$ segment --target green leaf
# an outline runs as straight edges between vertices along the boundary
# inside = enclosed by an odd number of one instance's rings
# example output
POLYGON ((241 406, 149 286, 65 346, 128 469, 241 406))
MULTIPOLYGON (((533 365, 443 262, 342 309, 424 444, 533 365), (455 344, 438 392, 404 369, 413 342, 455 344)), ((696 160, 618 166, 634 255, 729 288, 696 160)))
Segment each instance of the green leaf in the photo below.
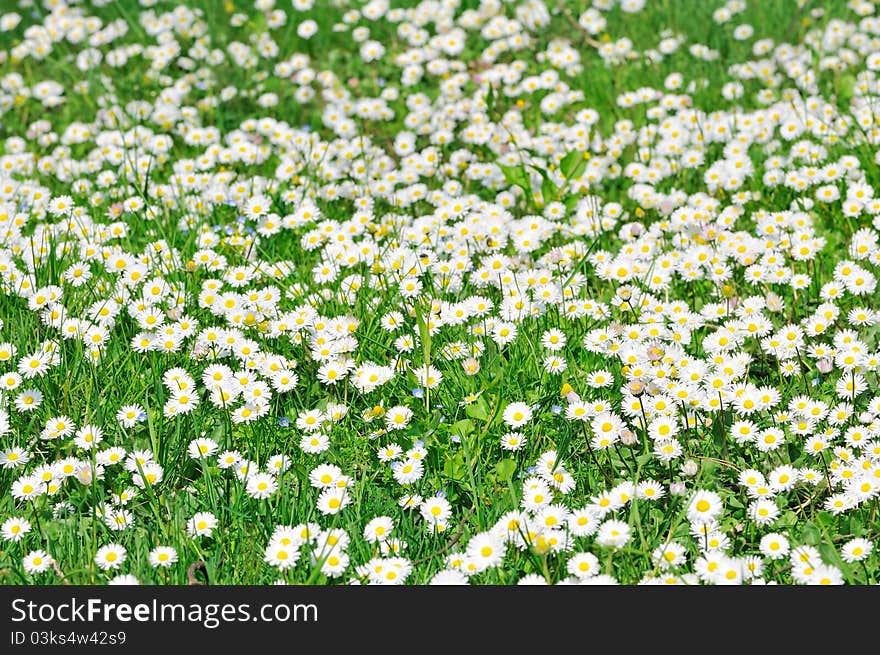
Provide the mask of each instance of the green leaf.
POLYGON ((819 550, 821 558, 824 562, 840 566, 842 563, 841 559, 835 547, 831 544, 830 544, 824 542, 817 545, 817 549, 819 550))
POLYGON ((541 191, 543 198, 545 204, 553 202, 557 199, 559 190, 549 177, 550 176, 545 176, 542 182, 541 191))
POLYGON ((836 520, 834 516, 830 512, 826 511, 817 512, 816 521, 819 526, 824 529, 832 528, 835 526, 836 520))
POLYGON ((493 111, 495 103, 495 94, 494 87, 490 82, 485 98, 485 102, 487 106, 488 113, 491 115, 493 111))
POLYGON ((575 150, 564 156, 560 163, 560 168, 565 178, 569 180, 579 177, 585 169, 587 164, 587 160, 584 156, 583 152, 575 150))
POLYGON ((801 532, 801 540, 808 545, 818 545, 821 541, 821 534, 819 528, 813 523, 809 521, 805 523, 801 532))
POLYGON ((456 481, 464 481, 467 471, 467 466, 465 460, 463 451, 458 451, 454 456, 446 459, 443 466, 443 470, 446 476, 456 481))
POLYGON ((849 101, 855 94, 855 89, 857 81, 855 77, 851 74, 846 74, 841 77, 839 83, 839 91, 838 96, 843 101, 849 101))
POLYGON ((849 532, 857 536, 861 536, 865 533, 865 529, 864 525, 860 519, 856 516, 851 516, 849 523, 849 532))
POLYGON ((703 476, 707 477, 711 477, 718 467, 717 463, 711 460, 707 459, 703 459, 701 463, 701 472, 703 476))
POLYGON ((422 341, 424 361, 430 361, 432 336, 428 328, 427 323, 418 308, 417 309, 415 317, 419 331, 420 339, 422 341))
POLYGON ((63 532, 62 527, 55 522, 49 522, 42 525, 42 535, 52 541, 60 539, 63 532))
POLYGON ((496 464, 495 469, 500 477, 505 481, 509 481, 512 477, 516 469, 517 465, 516 461, 509 458, 507 458, 500 461, 496 464))
POLYGON ((658 508, 652 507, 649 511, 649 515, 652 522, 658 525, 662 525, 664 521, 668 518, 662 510, 658 508))
POLYGON ((726 504, 731 507, 738 509, 744 509, 744 505, 736 496, 731 496, 726 500, 726 504))
POLYGON ((792 527, 796 525, 798 521, 797 515, 791 510, 788 510, 782 514, 782 515, 777 521, 777 525, 780 527, 792 527))
POLYGON ((481 396, 473 403, 466 406, 465 411, 466 415, 471 418, 482 421, 487 421, 489 418, 489 406, 485 399, 481 396))
POLYGON ((473 432, 475 428, 473 421, 469 419, 463 419, 458 421, 451 426, 452 433, 464 438, 473 432))
POLYGON ((524 166, 508 166, 499 164, 499 167, 509 184, 519 186, 531 197, 532 193, 531 188, 531 179, 524 166))

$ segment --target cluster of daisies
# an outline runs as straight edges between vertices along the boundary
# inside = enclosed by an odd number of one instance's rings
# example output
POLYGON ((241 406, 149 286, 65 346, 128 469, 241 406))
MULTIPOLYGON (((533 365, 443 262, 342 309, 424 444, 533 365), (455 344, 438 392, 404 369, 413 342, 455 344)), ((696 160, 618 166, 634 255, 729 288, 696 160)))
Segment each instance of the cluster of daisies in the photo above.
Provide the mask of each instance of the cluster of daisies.
POLYGON ((880 493, 880 419, 877 278, 880 261, 880 79, 880 16, 870 0, 850 0, 832 16, 820 9, 805 17, 801 42, 773 41, 743 19, 755 1, 714 2, 713 28, 745 57, 725 62, 723 52, 661 24, 652 42, 630 37, 649 8, 643 0, 594 0, 582 11, 544 0, 334 3, 229 2, 215 18, 196 5, 144 0, 130 18, 104 9, 109 3, 53 0, 34 13, 27 2, 0 17, 0 114, 7 136, 0 144, 0 466, 2 537, 22 581, 181 582, 193 562, 245 582, 385 584, 829 584, 877 582, 873 532, 880 493), (583 89, 582 77, 597 67, 615 76, 647 65, 666 72, 659 80, 616 92, 607 108, 583 89), (723 62, 723 81, 690 75, 723 62), (340 51, 363 75, 341 72, 340 51), (53 80, 61 56, 68 74, 53 80))

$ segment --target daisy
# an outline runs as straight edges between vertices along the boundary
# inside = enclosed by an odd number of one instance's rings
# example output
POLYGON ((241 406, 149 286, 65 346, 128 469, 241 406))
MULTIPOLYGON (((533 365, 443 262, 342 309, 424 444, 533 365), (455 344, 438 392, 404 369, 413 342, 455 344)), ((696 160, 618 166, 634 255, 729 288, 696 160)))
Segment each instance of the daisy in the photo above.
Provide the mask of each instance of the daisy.
POLYGON ((575 536, 582 537, 591 536, 595 534, 598 529, 601 522, 601 517, 597 512, 589 507, 573 510, 568 519, 568 528, 571 534, 575 536))
POLYGON ((141 420, 146 418, 145 410, 138 404, 121 406, 116 415, 116 418, 123 427, 128 428, 135 427, 141 420))
POLYGON ((468 576, 459 571, 452 569, 445 569, 438 572, 429 580, 427 584, 433 586, 441 586, 464 585, 469 584, 468 576))
POLYGON ((400 430, 406 428, 413 416, 413 411, 404 406, 397 406, 389 408, 386 412, 385 417, 387 428, 390 430, 400 430))
POLYGON ((28 463, 31 457, 29 452, 22 448, 14 446, 10 448, 0 451, 0 466, 5 469, 13 469, 28 463))
POLYGON ((617 548, 622 548, 630 540, 631 532, 630 526, 625 522, 613 519, 608 519, 599 526, 596 537, 596 543, 602 546, 617 548))
POLYGON ((377 543, 381 541, 385 541, 389 536, 394 527, 393 520, 387 516, 379 516, 369 521, 364 528, 364 538, 371 543, 377 543))
POLYGON ((343 575, 350 563, 350 558, 348 554, 342 552, 338 553, 332 553, 325 558, 320 571, 329 578, 337 578, 343 575))
POLYGON ((516 432, 508 432, 501 436, 501 448, 508 451, 519 451, 526 443, 526 438, 522 433, 516 432))
POLYGON ((35 575, 43 572, 49 569, 52 565, 54 561, 52 557, 44 550, 35 550, 30 552, 23 558, 22 563, 25 572, 31 575, 35 575))
POLYGON ((317 454, 326 451, 330 445, 330 437, 326 434, 318 433, 316 434, 304 434, 300 441, 300 447, 305 453, 312 454, 317 454))
POLYGON ((218 445, 213 439, 207 438, 198 438, 190 442, 187 449, 189 456, 193 459, 203 459, 213 455, 218 451, 218 445))
POLYGON ((840 585, 844 584, 844 577, 842 571, 836 567, 825 564, 820 564, 815 567, 814 573, 808 576, 805 582, 812 585, 840 585))
POLYGON ((107 511, 104 517, 105 524, 113 531, 121 531, 126 529, 132 525, 134 521, 134 517, 130 511, 123 509, 113 509, 107 511))
POLYGON ((17 410, 21 412, 27 412, 37 409, 42 404, 43 398, 43 393, 36 389, 27 389, 21 391, 16 397, 14 403, 17 410))
POLYGON ((274 492, 278 489, 278 483, 275 477, 269 473, 258 472, 248 477, 246 485, 246 493, 253 498, 260 499, 265 499, 271 497, 274 492))
POLYGON ((98 567, 104 570, 118 569, 125 561, 127 556, 127 551, 122 545, 110 543, 99 548, 95 555, 94 560, 98 567))
POLYGON ((11 517, 4 521, 0 529, 0 534, 4 540, 15 542, 21 541, 31 530, 31 525, 29 521, 20 517, 11 517))
POLYGON ((103 432, 100 427, 89 425, 84 425, 75 432, 74 444, 81 449, 88 450, 94 449, 103 439, 103 432))
POLYGON ((331 487, 323 490, 319 496, 317 503, 318 510, 324 515, 329 515, 336 514, 347 506, 351 501, 351 496, 345 488, 331 487))
POLYGON ((564 358, 557 355, 552 355, 547 357, 543 361, 543 367, 546 372, 552 374, 561 374, 566 370, 568 366, 567 362, 564 358))
POLYGON ((788 539, 783 535, 776 533, 768 533, 761 538, 759 546, 761 553, 766 557, 773 559, 780 559, 787 556, 790 548, 788 539))
POLYGON ((604 388, 614 384, 614 377, 610 372, 604 369, 600 369, 590 373, 587 379, 587 384, 592 388, 604 388))
POLYGON ((218 468, 225 469, 235 467, 242 458, 241 454, 236 451, 225 451, 219 455, 217 461, 218 468))
POLYGON ((666 493, 665 489, 661 483, 651 480, 646 480, 638 483, 636 490, 636 497, 640 499, 652 500, 656 500, 663 497, 666 493))
POLYGON ((443 374, 433 366, 428 365, 421 367, 415 371, 416 378, 420 385, 428 389, 436 389, 443 380, 443 374))
POLYGON ((159 567, 166 568, 171 566, 178 561, 178 554, 174 548, 167 546, 158 546, 150 551, 148 558, 151 566, 159 568, 159 567))
POLYGON ((723 511, 723 505, 720 497, 714 492, 707 490, 698 490, 692 498, 687 510, 687 516, 690 521, 710 521, 716 519, 723 511))
POLYGON ((864 560, 870 555, 873 550, 873 543, 867 539, 861 538, 855 538, 848 541, 841 546, 841 556, 846 563, 851 563, 864 560))
POLYGON ((594 554, 587 552, 581 552, 573 555, 566 563, 566 569, 568 573, 582 580, 588 578, 598 575, 601 572, 599 560, 594 554))
POLYGON ((302 430, 313 431, 320 430, 321 424, 326 418, 322 411, 316 409, 314 410, 310 410, 300 414, 296 421, 296 426, 302 430))
POLYGON ((272 540, 266 547, 264 553, 264 561, 273 566, 283 571, 295 566, 300 557, 300 549, 294 546, 286 545, 272 540))
POLYGON ((531 407, 525 403, 521 402, 515 402, 507 405, 502 416, 505 423, 512 428, 517 428, 529 422, 533 415, 531 407))
POLYGON ((399 444, 391 443, 379 448, 377 452, 377 456, 380 462, 388 462, 393 461, 402 455, 403 451, 399 444))
POLYGON ((46 492, 46 483, 41 479, 34 476, 25 476, 13 482, 11 490, 12 496, 18 500, 32 500, 46 492))
POLYGON ((748 515, 758 526, 763 526, 772 524, 778 517, 780 512, 778 506, 772 499, 762 498, 750 503, 748 507, 748 515))
POLYGON ((420 459, 409 458, 405 460, 393 462, 391 466, 394 478, 399 484, 404 485, 412 484, 421 478, 424 473, 424 465, 420 459))
POLYGON ((193 537, 198 536, 210 537, 218 523, 216 518, 211 512, 198 512, 189 519, 186 524, 187 534, 193 537))
POLYGON ((434 495, 418 503, 420 513, 424 519, 430 523, 445 523, 450 517, 452 513, 452 509, 451 505, 447 499, 443 497, 434 495))
POLYGON ((160 483, 164 477, 164 468, 156 462, 148 461, 139 466, 138 473, 133 474, 132 481, 138 488, 146 488, 148 485, 152 487, 160 483))
POLYGON ((478 571, 499 566, 504 558, 505 552, 505 546, 504 542, 490 532, 484 532, 476 535, 469 541, 466 551, 466 556, 470 558, 476 565, 478 571))

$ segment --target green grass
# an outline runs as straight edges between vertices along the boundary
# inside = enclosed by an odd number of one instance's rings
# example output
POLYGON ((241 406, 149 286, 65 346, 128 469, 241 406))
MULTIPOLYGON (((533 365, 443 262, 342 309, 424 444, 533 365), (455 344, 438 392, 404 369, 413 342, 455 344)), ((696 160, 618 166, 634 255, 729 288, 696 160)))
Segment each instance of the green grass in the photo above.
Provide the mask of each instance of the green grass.
MULTIPOLYGON (((443 384, 417 397, 415 375, 404 373, 368 394, 345 382, 322 385, 307 333, 270 337, 261 319, 238 327, 265 351, 295 360, 299 383, 292 391, 272 395, 267 416, 250 423, 233 423, 231 410, 210 404, 200 378, 207 362, 192 356, 192 336, 177 353, 136 352, 130 344, 141 328, 124 309, 113 323, 111 335, 99 362, 87 362, 85 347, 76 339, 62 340, 30 308, 7 274, 0 294, 1 339, 17 346, 19 358, 55 342, 61 361, 42 376, 22 384, 44 394, 42 406, 22 413, 12 406, 13 395, 4 395, 12 429, 0 438, 3 448, 27 448, 32 461, 24 467, 0 469, 0 516, 26 518, 34 529, 22 540, 0 542, 0 577, 6 584, 102 583, 119 573, 133 573, 143 584, 187 584, 202 561, 208 582, 242 584, 346 582, 377 553, 362 536, 365 524, 377 515, 394 518, 394 535, 407 543, 402 555, 415 565, 407 582, 424 584, 445 567, 445 558, 520 506, 524 481, 542 453, 554 450, 576 482, 575 490, 554 499, 572 510, 625 481, 655 480, 686 485, 683 495, 669 494, 653 503, 639 499, 612 514, 633 528, 633 539, 621 550, 582 537, 567 552, 509 548, 502 565, 477 574, 473 582, 515 584, 527 573, 554 583, 567 578, 566 563, 571 552, 594 551, 604 572, 630 585, 659 570, 650 557, 656 547, 672 540, 687 547, 687 563, 673 572, 690 574, 704 547, 691 535, 685 513, 696 488, 717 492, 727 507, 718 527, 729 537, 731 557, 758 554, 758 542, 769 531, 787 534, 792 544, 815 546, 849 583, 877 582, 877 554, 855 563, 843 562, 838 547, 853 537, 875 538, 877 498, 833 516, 822 504, 831 492, 824 478, 840 459, 805 453, 804 439, 787 430, 784 448, 761 453, 755 446, 734 444, 727 433, 738 417, 730 407, 701 419, 681 433, 682 457, 668 465, 652 455, 646 428, 629 421, 640 442, 594 452, 586 423, 565 419, 565 384, 586 400, 604 400, 619 412, 627 373, 616 359, 583 348, 584 337, 594 328, 645 322, 626 307, 610 307, 608 319, 564 316, 557 307, 518 322, 518 338, 501 347, 486 335, 474 334, 480 320, 445 326, 429 336, 428 307, 433 298, 457 303, 477 294, 490 298, 497 308, 507 293, 465 277, 460 287, 446 287, 438 270, 421 276, 425 289, 417 302, 405 300, 390 272, 363 261, 326 284, 312 277, 325 249, 306 250, 301 241, 313 228, 343 224, 357 211, 351 199, 328 199, 322 180, 326 158, 299 166, 294 180, 279 182, 269 194, 278 216, 295 212, 282 193, 311 194, 324 219, 252 242, 253 221, 238 221, 241 208, 222 203, 162 206, 149 192, 170 183, 176 162, 201 156, 205 147, 185 144, 181 127, 217 128, 223 139, 254 118, 286 122, 293 130, 305 126, 328 145, 339 139, 322 120, 327 103, 319 92, 300 104, 294 96, 296 85, 274 75, 275 64, 301 52, 318 75, 329 70, 352 100, 375 97, 393 85, 400 97, 388 101, 391 120, 356 119, 358 134, 378 149, 363 165, 377 176, 374 155, 392 151, 396 135, 406 129, 407 98, 422 92, 435 109, 447 102, 441 85, 449 77, 428 75, 411 88, 400 85, 401 68, 393 60, 411 47, 388 19, 357 22, 388 50, 381 62, 363 63, 348 32, 333 32, 347 8, 322 0, 303 15, 285 8, 286 25, 268 30, 280 53, 251 67, 195 61, 196 73, 172 64, 151 73, 149 61, 137 54, 122 68, 104 62, 81 71, 74 64, 85 44, 62 41, 43 60, 12 55, 26 28, 45 19, 45 9, 21 10, 21 25, 0 35, 0 77, 20 74, 26 86, 52 79, 64 86, 64 104, 46 109, 37 100, 7 91, 0 106, 0 157, 14 152, 13 136, 37 156, 81 161, 96 156, 95 142, 39 145, 27 133, 35 120, 50 120, 51 130, 61 136, 70 124, 97 122, 107 136, 141 126, 174 136, 166 161, 151 166, 145 180, 122 173, 99 201, 73 190, 71 178, 95 179, 96 170, 80 175, 14 172, 10 180, 36 179, 52 195, 70 195, 95 223, 127 225, 127 234, 108 242, 137 257, 157 251, 173 253, 174 264, 146 276, 160 276, 181 294, 178 309, 205 328, 222 326, 226 320, 198 304, 204 282, 223 276, 189 263, 198 249, 199 229, 229 231, 242 239, 221 241, 214 249, 229 265, 291 262, 290 275, 268 276, 239 290, 261 290, 274 285, 285 313, 311 303, 326 319, 354 317, 355 363, 439 367, 443 384), (44 440, 38 437, 54 415, 103 428, 104 444, 151 451, 163 469, 163 481, 141 490, 126 507, 135 519, 128 529, 114 532, 95 514, 133 484, 134 471, 108 466, 102 479, 85 486, 74 479, 30 502, 14 499, 11 485, 33 467, 69 457, 89 461, 95 454, 74 445, 73 439, 44 440), (264 550, 277 526, 317 522, 323 530, 344 529, 351 563, 341 578, 329 579, 309 561, 308 546, 296 567, 281 572, 264 561, 264 550), (779 517, 769 528, 746 516, 749 501, 736 473, 750 467, 766 472, 782 464, 823 469, 823 480, 813 488, 802 484, 778 495, 779 517), (186 452, 193 438, 207 437, 263 467, 273 454, 290 457, 291 465, 266 501, 249 496, 231 471, 219 468, 216 458, 195 462, 186 452), (316 508, 319 490, 309 486, 309 472, 318 464, 334 464, 354 480, 351 505, 325 517, 316 508), (331 447, 319 455, 304 453, 299 446, 302 430, 278 422, 341 402, 349 409, 329 427, 331 447), (166 97, 191 117, 164 124, 131 119, 121 129, 105 109, 135 101, 154 105, 181 81, 187 88, 166 97), (394 440, 406 451, 418 441, 425 443, 425 475, 409 488, 397 483, 376 449, 394 440), (169 395, 161 377, 170 368, 183 367, 197 380, 202 402, 191 414, 169 418, 162 414, 169 395), (408 490, 429 497, 441 490, 452 505, 452 517, 441 535, 430 532, 417 510, 403 510, 397 500, 408 490), (524 401, 535 408, 525 446, 515 453, 500 449, 508 403, 524 401), (547 350, 540 344, 546 329, 561 328, 569 339, 563 353, 569 368, 559 376, 542 369, 547 350), (443 359, 446 344, 483 344, 478 375, 467 375, 459 363, 443 359), (420 341, 410 354, 401 353, 380 321, 392 309, 404 314, 406 332, 420 341), (364 412, 406 404, 414 413, 407 427, 394 433, 374 434, 385 424, 364 412), (109 542, 127 548, 127 560, 119 570, 103 571, 94 563, 96 549, 109 542), (215 513, 219 525, 211 537, 190 538, 184 525, 199 510, 215 513), (58 562, 58 571, 28 575, 21 558, 39 547, 58 562), (157 545, 174 546, 181 560, 170 568, 153 568, 147 555, 157 545), (146 408, 146 420, 125 429, 114 418, 118 408, 135 402, 146 408), (143 211, 111 214, 114 203, 139 197, 157 214, 149 220, 143 211), (606 389, 591 389, 587 377, 597 369, 609 369, 616 384, 606 389), (297 37, 296 22, 311 17, 320 29, 310 41, 297 37), (352 295, 341 289, 347 274, 360 274, 360 289, 352 295), (255 100, 263 93, 277 93, 279 103, 261 108, 255 100), (239 95, 227 101, 218 100, 222 88, 234 87, 239 95), (698 466, 691 477, 680 472, 686 458, 698 466)), ((720 95, 724 84, 735 80, 730 65, 755 59, 750 47, 758 39, 803 46, 835 19, 858 20, 845 3, 756 1, 724 25, 713 24, 712 13, 723 4, 682 0, 652 2, 640 13, 606 12, 607 30, 594 37, 579 31, 577 19, 592 3, 548 0, 550 23, 532 31, 530 48, 501 54, 495 64, 525 63, 524 79, 551 67, 533 54, 546 50, 549 40, 566 37, 581 55, 582 71, 558 74, 568 87, 585 95, 550 118, 541 113, 545 92, 510 94, 511 86, 494 88, 486 119, 498 126, 507 112, 521 115, 524 130, 573 125, 580 109, 594 109, 599 117, 587 148, 590 161, 607 155, 622 120, 637 130, 660 121, 647 111, 652 103, 621 107, 617 97, 644 88, 662 89, 668 75, 680 72, 694 109, 710 112, 746 113, 760 110, 761 79, 744 80, 742 97, 731 101, 720 95), (682 37, 685 44, 660 62, 639 59, 606 67, 593 46, 627 37, 638 52, 657 48, 663 29, 682 37), (695 42, 718 51, 716 61, 701 61, 687 50, 695 42), (755 26, 755 36, 741 42, 732 33, 739 23, 755 26)), ((600 277, 584 253, 618 254, 625 245, 617 230, 628 219, 649 227, 666 219, 627 195, 633 185, 624 175, 599 180, 588 190, 604 203, 619 202, 629 218, 595 238, 554 227, 536 251, 523 254, 524 271, 555 248, 569 251, 569 261, 551 272, 556 283, 581 281, 578 298, 610 303, 619 285, 600 277)), ((75 288, 60 278, 83 239, 72 231, 57 229, 36 267, 27 268, 28 248, 41 249, 45 229, 60 222, 26 209, 24 225, 0 246, 35 288, 59 283, 68 315, 80 317, 112 296, 117 277, 96 262, 89 283, 75 288)), ((770 316, 774 330, 806 318, 820 305, 819 288, 829 281, 858 227, 870 227, 867 214, 844 220, 839 204, 817 205, 811 213, 815 232, 828 241, 813 261, 785 261, 813 282, 800 293, 776 284, 786 310, 770 316)), ((459 123, 456 139, 434 150, 445 168, 419 179, 430 192, 458 180, 462 192, 492 203, 501 188, 516 189, 513 220, 541 213, 526 166, 504 168, 505 179, 492 185, 470 178, 453 162, 465 151, 475 162, 498 163, 502 143, 468 144, 459 123)), ((267 16, 247 3, 192 0, 186 4, 202 10, 204 35, 176 34, 182 57, 199 41, 209 50, 267 33, 267 16), (241 11, 248 20, 242 26, 230 26, 230 16, 241 11)), ((751 338, 739 350, 751 354, 744 380, 779 387, 784 403, 801 393, 834 405, 836 373, 822 374, 808 356, 799 375, 783 379, 777 362, 751 338)), ((654 297, 665 302, 684 300, 697 313, 705 304, 766 295, 771 285, 752 286, 737 262, 725 283, 677 278, 654 297)), ((406 242, 406 229, 436 208, 422 199, 405 208, 377 195, 368 232, 376 261, 406 242)), ((747 154, 756 169, 739 190, 760 193, 728 229, 754 235, 758 210, 785 211, 806 194, 782 186, 766 187, 763 143, 750 142, 747 154)), ((572 140, 518 151, 538 176, 545 196, 555 193, 571 212, 586 192, 575 176, 559 191, 548 179, 565 167, 572 140)), ((705 193, 730 207, 733 193, 707 191, 703 172, 724 155, 724 143, 707 143, 704 167, 681 171, 657 182, 658 192, 705 193)), ((122 20, 127 34, 103 49, 156 44, 137 19, 146 11, 134 1, 111 2, 88 10, 104 22, 122 20)), ((852 70, 818 70, 819 55, 811 54, 819 96, 845 116, 863 60, 852 70)), ((825 140, 825 163, 856 156, 869 183, 878 183, 873 149, 857 139, 856 129, 834 143, 825 140)), ((207 172, 271 181, 284 153, 276 143, 262 164, 216 163, 207 172)), ((472 30, 458 59, 467 73, 485 72, 487 40, 472 30)), ((463 259, 476 268, 487 253, 515 255, 517 247, 505 240, 498 249, 470 243, 463 259)), ((765 579, 790 584, 794 580, 787 560, 765 560, 765 579)), ((850 308, 876 305, 876 296, 843 296, 838 302, 842 325, 850 308)), ((869 391, 856 399, 852 425, 878 387, 875 370, 864 369, 869 391)), ((622 168, 645 157, 632 142, 612 157, 622 168)), ((460 89, 469 101, 489 104, 484 89, 471 79, 460 89)), ((701 342, 714 328, 698 328, 688 349, 694 357, 709 358, 701 342)), ((415 246, 440 252, 446 236, 435 232, 415 246)), ((681 250, 669 229, 657 240, 665 252, 681 250)), ((143 148, 124 147, 124 163, 136 167, 143 148)), ((780 72, 776 101, 796 87, 780 72)), ((877 347, 872 328, 857 328, 871 352, 877 347)), ((761 428, 778 422, 771 411, 758 414, 761 428)), ((417 139, 417 150, 428 147, 431 129, 417 139)), ((169 12, 177 4, 163 1, 151 9, 169 12)), ((0 371, 15 371, 16 357, 0 365, 0 371)), ((457 16, 480 3, 461 1, 457 16)), ((515 16, 515 3, 502 5, 508 19, 515 16)), ((416 8, 417 2, 392 2, 394 7, 416 8)), ((340 181, 365 182, 348 173, 340 181)), ((236 371, 244 364, 223 358, 236 371)), ((707 242, 716 255, 721 241, 707 242)))

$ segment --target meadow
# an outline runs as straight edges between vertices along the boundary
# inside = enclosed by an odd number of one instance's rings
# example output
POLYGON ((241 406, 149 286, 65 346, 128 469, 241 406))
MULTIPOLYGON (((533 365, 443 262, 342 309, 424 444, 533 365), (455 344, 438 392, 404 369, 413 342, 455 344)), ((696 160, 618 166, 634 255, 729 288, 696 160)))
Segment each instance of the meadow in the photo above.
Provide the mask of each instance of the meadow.
POLYGON ((880 10, 870 0, 184 0, 6 0, 0 6, 0 578, 2 584, 491 584, 874 584, 879 581, 880 428, 877 271, 880 256, 880 10))

